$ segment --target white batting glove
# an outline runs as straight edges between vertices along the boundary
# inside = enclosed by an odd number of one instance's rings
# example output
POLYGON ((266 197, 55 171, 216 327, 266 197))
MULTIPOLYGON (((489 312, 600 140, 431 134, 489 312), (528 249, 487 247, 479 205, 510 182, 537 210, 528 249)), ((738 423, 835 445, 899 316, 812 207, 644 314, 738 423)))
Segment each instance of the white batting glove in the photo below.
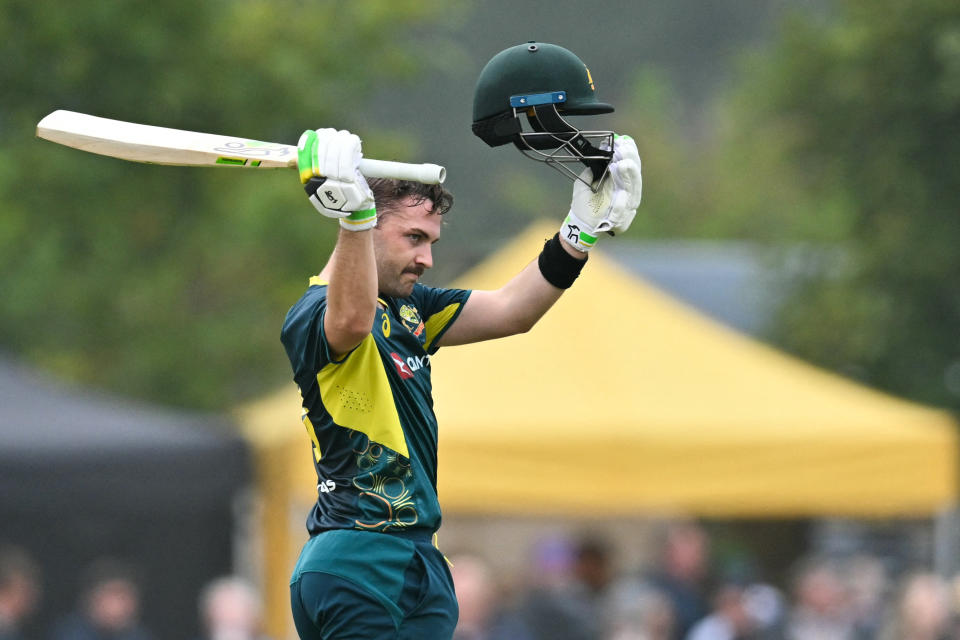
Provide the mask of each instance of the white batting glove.
POLYGON ((593 248, 600 234, 606 232, 613 235, 627 230, 635 217, 642 195, 641 163, 635 142, 628 136, 615 136, 613 156, 610 163, 608 173, 595 192, 587 183, 592 180, 593 173, 588 167, 580 175, 580 180, 575 181, 570 211, 561 227, 560 238, 578 250, 586 252, 593 248))
POLYGON ((360 138, 347 131, 331 129, 305 130, 298 143, 298 166, 300 177, 311 203, 324 216, 339 219, 341 227, 352 231, 366 230, 376 226, 376 211, 374 197, 365 179, 357 168, 362 156, 360 138))

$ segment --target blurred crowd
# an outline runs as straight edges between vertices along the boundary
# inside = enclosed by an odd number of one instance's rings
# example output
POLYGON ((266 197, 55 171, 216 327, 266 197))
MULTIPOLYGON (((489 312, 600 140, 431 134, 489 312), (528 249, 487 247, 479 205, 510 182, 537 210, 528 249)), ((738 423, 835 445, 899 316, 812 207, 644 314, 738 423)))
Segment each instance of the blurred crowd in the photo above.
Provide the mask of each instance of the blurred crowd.
MULTIPOLYGON (((533 566, 523 581, 505 580, 479 555, 463 554, 452 556, 452 570, 460 605, 460 619, 454 640, 960 640, 960 579, 949 580, 926 570, 892 573, 880 558, 864 554, 841 558, 802 557, 781 585, 762 580, 754 572, 718 570, 711 556, 711 540, 706 530, 694 522, 668 526, 648 567, 620 572, 612 549, 602 538, 560 539, 542 541, 533 554, 533 566)), ((100 559, 86 570, 74 612, 58 620, 47 620, 43 638, 23 636, 25 622, 38 616, 43 581, 36 564, 21 548, 0 545, 0 640, 162 640, 140 621, 140 581, 130 566, 112 559, 100 559)), ((213 580, 198 595, 197 621, 204 634, 194 640, 267 640, 261 631, 261 600, 253 585, 234 575, 213 580)))
MULTIPOLYGON (((42 640, 162 640, 142 623, 140 616, 141 594, 140 580, 134 567, 119 560, 102 557, 85 570, 75 611, 60 619, 49 620, 42 640)), ((227 576, 210 581, 198 596, 198 622, 204 634, 195 640, 268 640, 261 632, 261 599, 253 586, 239 577, 227 576)), ((39 614, 42 592, 42 577, 36 563, 22 548, 0 544, 0 640, 41 640, 23 635, 27 621, 39 614)))
POLYGON ((478 555, 463 554, 450 558, 461 610, 455 640, 960 640, 960 580, 948 580, 927 570, 909 571, 893 575, 880 558, 864 554, 843 558, 806 557, 798 561, 783 584, 774 584, 743 571, 718 571, 711 561, 711 542, 707 531, 693 522, 668 527, 648 568, 625 573, 617 572, 611 550, 602 539, 588 537, 572 542, 561 540, 543 543, 536 552, 530 578, 519 585, 504 584, 478 555))

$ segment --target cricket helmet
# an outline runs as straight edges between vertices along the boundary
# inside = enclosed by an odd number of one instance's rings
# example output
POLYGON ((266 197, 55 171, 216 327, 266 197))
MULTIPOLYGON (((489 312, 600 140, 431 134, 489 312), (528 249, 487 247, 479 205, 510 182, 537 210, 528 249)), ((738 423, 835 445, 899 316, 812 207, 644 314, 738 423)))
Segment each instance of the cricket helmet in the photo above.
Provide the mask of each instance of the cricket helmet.
POLYGON ((503 50, 493 57, 482 70, 475 87, 472 131, 491 147, 512 143, 526 156, 546 163, 577 180, 580 171, 571 169, 566 165, 580 163, 592 169, 595 182, 604 175, 612 154, 613 131, 581 131, 567 121, 564 116, 602 114, 614 111, 613 105, 597 101, 593 79, 589 70, 580 58, 567 49, 553 44, 532 41, 503 50))

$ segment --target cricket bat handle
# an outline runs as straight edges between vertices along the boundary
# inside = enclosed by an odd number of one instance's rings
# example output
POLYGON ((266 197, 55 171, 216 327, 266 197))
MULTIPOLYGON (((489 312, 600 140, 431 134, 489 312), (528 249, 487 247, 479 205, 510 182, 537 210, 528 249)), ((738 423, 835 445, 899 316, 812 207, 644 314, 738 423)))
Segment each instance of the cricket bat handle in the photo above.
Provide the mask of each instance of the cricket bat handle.
POLYGON ((359 164, 359 170, 367 178, 388 178, 413 181, 428 184, 442 184, 446 177, 446 171, 444 167, 428 163, 418 164, 379 160, 363 158, 359 164))

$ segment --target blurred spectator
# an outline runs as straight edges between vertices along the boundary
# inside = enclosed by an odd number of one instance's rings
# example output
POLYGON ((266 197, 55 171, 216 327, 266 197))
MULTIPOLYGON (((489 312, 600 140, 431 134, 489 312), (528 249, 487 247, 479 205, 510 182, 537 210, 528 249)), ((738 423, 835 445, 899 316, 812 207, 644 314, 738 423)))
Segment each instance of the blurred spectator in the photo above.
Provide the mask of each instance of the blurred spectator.
POLYGON ((675 523, 668 527, 662 542, 657 567, 647 578, 650 584, 664 594, 673 608, 675 620, 673 639, 680 640, 685 638, 694 625, 709 614, 709 605, 706 595, 706 582, 709 577, 710 541, 707 533, 698 523, 675 523))
POLYGON ((453 640, 531 640, 532 636, 518 618, 511 612, 500 606, 496 589, 489 567, 479 558, 468 555, 459 555, 451 559, 451 573, 453 578, 459 605, 459 619, 453 636, 453 640))
POLYGON ((597 537, 587 535, 580 539, 576 548, 574 560, 574 582, 587 598, 594 601, 598 606, 605 595, 613 579, 613 570, 611 566, 611 551, 607 542, 597 537))
POLYGON ((246 581, 238 577, 229 576, 214 580, 203 589, 199 601, 200 615, 204 630, 204 640, 268 640, 262 633, 262 602, 256 589, 246 581))
POLYGON ((813 559, 802 563, 795 572, 793 583, 793 598, 785 625, 784 636, 785 640, 851 640, 855 638, 852 620, 848 607, 848 602, 840 574, 833 565, 825 561, 813 559))
POLYGON ((778 640, 782 634, 782 629, 785 613, 785 600, 782 593, 775 586, 759 582, 748 585, 744 590, 744 606, 756 626, 758 637, 771 640, 778 640))
POLYGON ((721 585, 715 594, 713 608, 710 614, 695 624, 685 640, 752 640, 758 636, 759 624, 752 616, 748 605, 744 586, 734 583, 728 582, 721 585))
POLYGON ((25 619, 35 610, 39 597, 39 570, 28 554, 18 547, 2 545, 0 549, 0 640, 22 640, 22 626, 25 619))
POLYGON ((629 580, 620 583, 612 591, 609 609, 609 631, 604 640, 671 640, 674 636, 674 614, 672 605, 663 593, 639 581, 629 580))
POLYGON ((935 574, 922 572, 910 575, 903 581, 903 587, 891 620, 885 624, 879 635, 879 640, 950 640, 951 604, 950 590, 946 582, 935 574))
POLYGON ((89 568, 86 574, 78 611, 58 624, 51 635, 51 640, 150 640, 151 636, 139 623, 140 591, 133 569, 125 563, 112 559, 100 559, 89 568))
POLYGON ((609 608, 609 601, 614 575, 612 564, 612 553, 609 543, 600 537, 588 534, 580 538, 576 546, 573 568, 573 591, 584 609, 583 614, 596 622, 595 628, 598 634, 606 630, 608 626, 609 608))
POLYGON ((537 551, 534 575, 536 582, 522 604, 518 613, 522 622, 535 640, 591 640, 601 637, 605 622, 602 607, 602 593, 609 576, 609 569, 605 565, 609 555, 603 543, 586 539, 575 545, 564 539, 546 540, 537 551))
POLYGON ((886 569, 880 560, 872 556, 860 555, 854 557, 845 563, 845 581, 848 594, 848 607, 854 629, 854 637, 858 640, 875 640, 883 620, 884 609, 888 596, 888 579, 886 569))

